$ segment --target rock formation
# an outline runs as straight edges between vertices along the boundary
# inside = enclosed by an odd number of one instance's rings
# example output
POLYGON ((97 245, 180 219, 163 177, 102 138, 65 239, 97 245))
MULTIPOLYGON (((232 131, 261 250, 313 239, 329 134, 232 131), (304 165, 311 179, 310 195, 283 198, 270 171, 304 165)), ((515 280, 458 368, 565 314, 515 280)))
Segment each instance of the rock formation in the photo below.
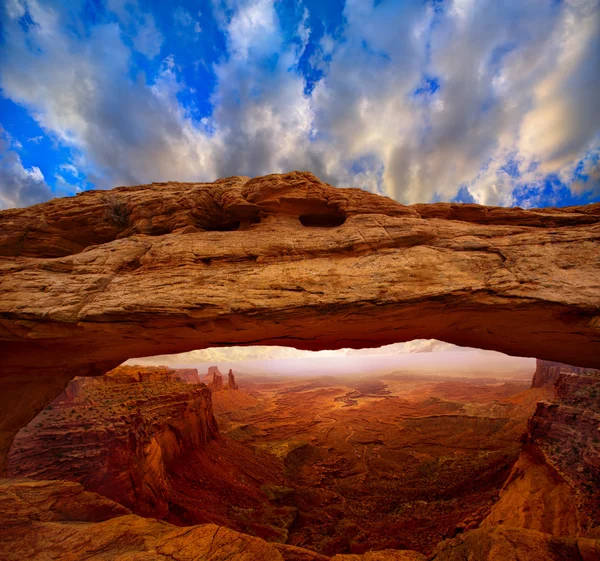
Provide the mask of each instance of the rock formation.
POLYGON ((306 171, 254 178, 230 177, 211 183, 166 183, 88 192, 23 209, 0 211, 0 433, 0 466, 13 435, 64 389, 72 377, 102 374, 130 357, 173 353, 219 345, 248 344, 278 344, 310 349, 374 346, 419 338, 435 338, 452 343, 600 368, 600 291, 597 284, 600 249, 600 203, 579 207, 525 210, 445 203, 405 206, 385 197, 359 190, 332 187, 306 171))
POLYGON ((183 382, 188 383, 194 384, 201 383, 201 380, 197 369, 175 369, 174 374, 176 378, 183 382))
POLYGON ((584 375, 594 373, 594 369, 574 366, 557 362, 537 359, 536 366, 532 382, 532 388, 554 385, 562 373, 571 374, 577 374, 584 375))
MULTIPOLYGON (((81 485, 62 481, 43 482, 0 480, 0 557, 5 561, 21 561, 25 559, 67 559, 71 561, 129 559, 143 561, 425 561, 425 556, 413 551, 391 551, 369 552, 362 555, 339 555, 332 558, 304 549, 282 544, 271 544, 261 539, 211 524, 180 528, 167 523, 130 514, 124 507, 96 494, 84 491, 81 485)), ((600 540, 559 538, 531 530, 498 527, 472 530, 439 545, 431 561, 500 561, 517 558, 521 561, 597 561, 600 540)))
POLYGON ((228 376, 228 383, 227 388, 235 390, 239 389, 237 384, 235 380, 235 376, 233 373, 232 369, 229 369, 228 376))
POLYGON ((431 561, 502 561, 506 560, 531 561, 598 561, 600 548, 600 540, 593 540, 569 538, 561 538, 535 531, 500 526, 495 528, 481 528, 464 533, 453 539, 440 543, 431 561))
POLYGON ((221 391, 224 387, 223 378, 223 374, 219 371, 218 366, 209 366, 207 373, 202 379, 202 380, 207 386, 211 392, 221 391))
POLYGON ((82 483, 88 490, 97 491, 143 515, 163 517, 169 513, 170 489, 168 466, 179 456, 203 448, 209 441, 218 437, 218 430, 213 414, 209 391, 203 386, 180 383, 175 376, 175 371, 162 367, 120 367, 99 378, 78 378, 70 382, 65 391, 39 416, 26 428, 20 432, 11 449, 8 461, 8 474, 13 477, 29 476, 38 479, 68 479, 82 483))
MULTIPOLYGON (((100 377, 73 379, 59 397, 18 434, 9 453, 8 472, 11 476, 41 479, 61 479, 83 483, 87 490, 96 491, 124 505, 136 514, 161 518, 183 525, 212 522, 268 539, 285 541, 289 527, 294 521, 296 507, 270 497, 269 486, 282 484, 283 466, 269 454, 254 450, 219 435, 212 412, 211 393, 203 384, 181 383, 176 371, 167 368, 128 366, 118 368, 100 377)), ((226 395, 239 406, 245 403, 243 398, 257 402, 241 392, 218 391, 213 396, 226 395)))
POLYGON ((538 365, 538 380, 557 374, 554 401, 543 401, 538 403, 534 414, 529 421, 523 450, 502 490, 499 500, 482 526, 506 525, 537 530, 559 536, 581 537, 597 536, 600 525, 600 496, 598 486, 600 479, 600 370, 584 369, 561 364, 538 365))
POLYGON ((223 378, 222 376, 215 373, 214 372, 212 381, 208 384, 208 387, 210 391, 214 392, 222 390, 224 387, 223 382, 223 378))

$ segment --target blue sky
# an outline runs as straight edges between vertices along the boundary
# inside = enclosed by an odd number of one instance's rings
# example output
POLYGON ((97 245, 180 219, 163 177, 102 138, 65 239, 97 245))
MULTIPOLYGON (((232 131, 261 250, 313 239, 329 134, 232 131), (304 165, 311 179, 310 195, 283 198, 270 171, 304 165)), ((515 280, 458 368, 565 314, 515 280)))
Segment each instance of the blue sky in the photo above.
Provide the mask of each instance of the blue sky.
POLYGON ((302 168, 335 185, 360 187, 392 197, 402 203, 456 201, 497 205, 562 206, 600 201, 600 3, 596 0, 517 0, 321 1, 227 0, 166 2, 133 0, 3 0, 0 19, 0 208, 23 206, 84 190, 159 181, 211 181, 227 175, 259 175, 302 168))

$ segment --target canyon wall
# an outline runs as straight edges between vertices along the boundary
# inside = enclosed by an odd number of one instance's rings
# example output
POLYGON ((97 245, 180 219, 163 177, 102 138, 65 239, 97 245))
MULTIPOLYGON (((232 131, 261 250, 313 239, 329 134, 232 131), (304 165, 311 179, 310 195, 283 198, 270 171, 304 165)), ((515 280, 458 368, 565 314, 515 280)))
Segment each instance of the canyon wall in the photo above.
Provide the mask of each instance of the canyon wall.
POLYGON ((142 515, 165 517, 169 513, 170 490, 168 467, 178 457, 204 448, 209 441, 219 437, 209 392, 204 385, 183 384, 177 379, 176 371, 161 367, 120 367, 99 378, 75 378, 52 404, 20 432, 10 451, 7 472, 12 477, 32 477, 38 479, 66 479, 82 483, 88 490, 97 491, 142 515))
POLYGON ((598 492, 600 477, 600 370, 543 363, 538 362, 538 382, 556 376, 554 386, 555 400, 538 402, 535 412, 529 421, 523 450, 501 492, 500 499, 482 526, 506 525, 537 530, 559 536, 584 537, 600 537, 600 496, 598 492))
POLYGON ((131 357, 173 353, 219 345, 276 344, 311 349, 375 346, 420 338, 434 338, 456 344, 600 368, 600 204, 566 208, 529 210, 446 203, 405 206, 387 198, 357 189, 334 188, 305 171, 254 178, 230 177, 211 183, 164 183, 81 193, 76 197, 56 199, 29 208, 0 211, 0 468, 13 435, 58 394, 72 377, 100 375, 131 357))
POLYGON ((562 373, 569 374, 581 374, 579 375, 593 374, 595 370, 590 368, 580 367, 570 365, 557 362, 537 359, 536 364, 536 369, 532 381, 532 388, 554 385, 562 373))

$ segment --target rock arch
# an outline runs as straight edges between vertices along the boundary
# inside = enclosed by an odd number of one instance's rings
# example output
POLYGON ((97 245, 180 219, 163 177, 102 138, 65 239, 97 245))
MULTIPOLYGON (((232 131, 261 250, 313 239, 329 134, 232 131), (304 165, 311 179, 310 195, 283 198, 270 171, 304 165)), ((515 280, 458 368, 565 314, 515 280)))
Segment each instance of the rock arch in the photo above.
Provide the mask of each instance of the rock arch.
POLYGON ((0 451, 6 450, 16 431, 57 395, 74 375, 98 375, 133 356, 165 354, 212 346, 251 344, 276 344, 308 349, 375 346, 419 338, 433 338, 464 345, 600 368, 600 204, 558 209, 519 209, 445 203, 405 206, 387 198, 357 189, 333 188, 306 171, 254 178, 230 177, 211 183, 163 183, 88 192, 23 209, 0 212, 0 451))

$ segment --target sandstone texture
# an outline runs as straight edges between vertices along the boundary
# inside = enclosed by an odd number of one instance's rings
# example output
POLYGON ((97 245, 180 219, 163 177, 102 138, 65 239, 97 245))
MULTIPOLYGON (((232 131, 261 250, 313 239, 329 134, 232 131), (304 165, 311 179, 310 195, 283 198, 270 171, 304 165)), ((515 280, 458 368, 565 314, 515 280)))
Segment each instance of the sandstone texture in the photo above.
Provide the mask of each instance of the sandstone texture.
MULTIPOLYGON (((17 435, 8 457, 8 475, 45 480, 62 479, 82 483, 88 491, 96 491, 129 508, 135 514, 160 518, 179 525, 214 523, 270 540, 285 541, 297 509, 272 496, 271 487, 282 484, 282 465, 268 454, 254 451, 219 434, 212 410, 211 394, 203 384, 181 383, 178 371, 162 367, 121 366, 100 377, 73 379, 60 396, 17 435)), ((245 406, 244 396, 255 403, 254 399, 240 391, 227 389, 213 394, 227 396, 229 405, 245 406)))
POLYGON ((539 364, 536 373, 538 381, 549 376, 556 377, 554 387, 555 399, 538 402, 534 415, 529 419, 523 450, 501 492, 499 501, 495 504, 482 526, 504 525, 532 529, 560 536, 583 537, 597 536, 600 519, 600 371, 569 366, 562 364, 539 364))
MULTIPOLYGON (((329 561, 330 558, 308 550, 282 544, 271 544, 261 539, 212 524, 206 524, 180 528, 159 520, 144 518, 131 514, 126 508, 97 494, 84 491, 82 485, 61 481, 34 481, 22 480, 0 480, 0 558, 4 561, 40 560, 82 561, 86 560, 105 561, 124 560, 141 561, 329 561)), ((382 557, 386 560, 420 561, 421 557, 403 557, 382 557)), ((364 561, 375 561, 381 558, 366 557, 364 561)))
POLYGON ((434 561, 600 561, 600 540, 584 540, 572 538, 561 538, 531 530, 500 526, 495 528, 483 528, 466 532, 453 539, 440 543, 430 560, 434 561))
MULTIPOLYGON (((261 539, 212 524, 178 528, 166 522, 130 514, 124 508, 101 496, 84 491, 80 485, 66 482, 34 482, 27 480, 0 480, 0 558, 4 561, 41 560, 85 561, 299 561, 425 561, 425 557, 417 552, 388 550, 357 555, 338 555, 332 558, 300 548, 279 544, 271 544, 261 539)), ((599 561, 600 540, 559 538, 531 530, 500 527, 472 530, 439 545, 432 560, 440 561, 599 561)))
POLYGON ((67 479, 83 483, 87 490, 97 491, 142 515, 166 517, 169 511, 170 492, 169 465, 179 457, 204 448, 210 441, 219 437, 209 392, 205 386, 180 383, 172 369, 128 366, 118 368, 99 378, 76 378, 56 400, 19 434, 9 454, 8 475, 12 477, 26 476, 41 479, 67 479))
POLYGON ((76 376, 101 375, 130 357, 173 353, 219 345, 274 344, 310 349, 373 346, 418 338, 435 338, 452 343, 600 368, 600 204, 566 208, 525 210, 445 203, 405 206, 387 198, 360 190, 331 187, 306 171, 254 178, 230 177, 211 183, 166 183, 88 192, 26 208, 0 211, 0 463, 16 431, 30 420, 76 376))

